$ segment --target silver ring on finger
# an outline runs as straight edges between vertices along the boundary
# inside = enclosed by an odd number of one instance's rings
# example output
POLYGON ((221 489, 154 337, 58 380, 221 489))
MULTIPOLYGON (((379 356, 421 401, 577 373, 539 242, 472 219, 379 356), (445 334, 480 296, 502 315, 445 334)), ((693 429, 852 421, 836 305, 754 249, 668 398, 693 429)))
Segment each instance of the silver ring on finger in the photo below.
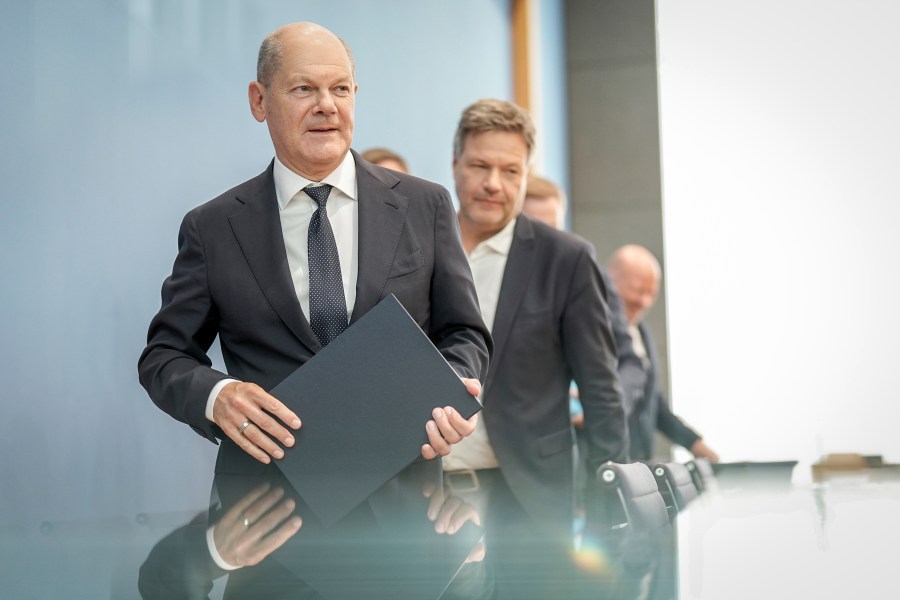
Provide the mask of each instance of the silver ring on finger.
POLYGON ((244 430, 252 424, 252 421, 248 420, 246 420, 240 425, 238 429, 239 433, 243 434, 244 430))
POLYGON ((251 523, 248 517, 242 512, 241 514, 240 512, 240 518, 241 522, 245 528, 249 527, 251 523))

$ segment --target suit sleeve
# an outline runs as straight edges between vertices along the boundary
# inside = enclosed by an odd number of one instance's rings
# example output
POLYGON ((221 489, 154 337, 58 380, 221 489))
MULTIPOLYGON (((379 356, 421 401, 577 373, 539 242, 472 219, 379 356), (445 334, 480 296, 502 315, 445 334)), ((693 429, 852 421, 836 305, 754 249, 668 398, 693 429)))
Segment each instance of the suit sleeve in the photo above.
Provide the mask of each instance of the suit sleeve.
POLYGON ((158 542, 153 548, 139 570, 138 588, 142 598, 155 600, 190 599, 208 598, 213 586, 213 580, 227 573, 215 565, 207 549, 205 533, 207 527, 205 514, 201 514, 190 523, 176 530, 158 542))
POLYGON ((671 411, 666 396, 661 392, 657 390, 655 400, 658 404, 657 409, 657 429, 674 442, 688 449, 700 438, 699 434, 689 427, 678 417, 671 411))
POLYGON ((488 364, 493 348, 491 336, 483 322, 469 265, 461 245, 456 218, 448 192, 443 189, 436 208, 434 238, 434 267, 430 293, 431 311, 429 336, 434 344, 460 376, 479 379, 483 384, 487 373, 488 364))
POLYGON ((599 269, 586 249, 578 256, 561 325, 562 344, 567 363, 571 366, 578 389, 584 413, 584 428, 588 449, 588 460, 592 470, 607 460, 625 462, 627 455, 627 432, 623 407, 622 388, 618 375, 615 345, 608 317, 608 308, 603 300, 604 288, 599 269))
POLYGON ((216 383, 228 376, 213 369, 207 352, 218 331, 218 319, 207 285, 207 273, 201 236, 197 225, 195 212, 190 212, 183 220, 178 239, 179 250, 171 274, 162 284, 162 307, 151 322, 148 333, 147 344, 138 362, 139 380, 156 405, 175 418, 190 425, 198 433, 216 443, 214 427, 204 415, 208 395, 216 383))

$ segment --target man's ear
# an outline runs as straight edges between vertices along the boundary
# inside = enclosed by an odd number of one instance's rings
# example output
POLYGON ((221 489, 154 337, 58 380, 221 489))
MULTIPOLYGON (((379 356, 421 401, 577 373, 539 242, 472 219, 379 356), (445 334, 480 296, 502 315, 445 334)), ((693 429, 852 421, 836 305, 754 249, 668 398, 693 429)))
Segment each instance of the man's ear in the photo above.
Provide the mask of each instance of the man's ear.
POLYGON ((264 122, 266 118, 266 114, 264 102, 266 91, 265 86, 257 81, 252 81, 248 87, 248 96, 251 112, 256 120, 259 122, 264 122))

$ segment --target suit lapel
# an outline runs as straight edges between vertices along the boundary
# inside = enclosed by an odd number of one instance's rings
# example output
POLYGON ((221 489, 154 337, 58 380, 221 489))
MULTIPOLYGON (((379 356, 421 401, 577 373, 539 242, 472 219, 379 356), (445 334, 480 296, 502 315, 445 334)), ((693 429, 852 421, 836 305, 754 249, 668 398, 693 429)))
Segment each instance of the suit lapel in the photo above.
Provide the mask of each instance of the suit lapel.
POLYGON ((291 277, 281 228, 273 176, 273 167, 271 163, 269 168, 255 180, 256 186, 238 194, 238 200, 245 205, 229 217, 231 227, 252 272, 265 297, 284 323, 307 348, 314 353, 323 348, 312 331, 299 303, 291 277))
MULTIPOLYGON (((512 243, 504 272, 491 334, 494 342, 494 353, 490 363, 499 365, 507 344, 509 334, 522 298, 534 269, 536 243, 532 223, 526 218, 520 215, 517 219, 512 243)), ((485 388, 490 386, 497 370, 491 368, 485 388)))
POLYGON ((355 322, 380 300, 396 253, 408 210, 408 199, 392 190, 399 180, 386 172, 370 169, 369 164, 355 153, 359 209, 358 246, 358 271, 356 289, 356 299, 350 321, 355 322))
POLYGON ((658 356, 656 353, 655 345, 653 337, 648 327, 642 322, 638 324, 638 330, 641 336, 644 347, 649 363, 647 382, 645 386, 645 393, 650 394, 654 392, 656 385, 655 379, 658 372, 658 356))

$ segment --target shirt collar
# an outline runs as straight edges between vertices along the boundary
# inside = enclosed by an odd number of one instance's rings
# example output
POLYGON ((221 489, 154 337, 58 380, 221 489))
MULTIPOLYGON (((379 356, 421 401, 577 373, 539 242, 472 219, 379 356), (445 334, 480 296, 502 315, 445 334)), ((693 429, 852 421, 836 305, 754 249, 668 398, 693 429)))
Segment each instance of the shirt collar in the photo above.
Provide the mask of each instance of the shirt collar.
POLYGON ((508 255, 513 239, 513 235, 517 220, 514 218, 509 221, 504 228, 489 238, 481 242, 475 247, 471 253, 472 255, 483 252, 490 251, 503 255, 508 255))
POLYGON ((286 167, 276 155, 274 162, 273 175, 279 209, 283 210, 293 197, 310 183, 327 183, 337 189, 352 200, 357 200, 357 185, 356 166, 352 153, 348 151, 340 165, 320 182, 314 182, 305 178, 286 167))
POLYGON ((630 335, 633 339, 638 340, 643 339, 639 329, 639 325, 634 323, 628 323, 628 330, 630 335))

